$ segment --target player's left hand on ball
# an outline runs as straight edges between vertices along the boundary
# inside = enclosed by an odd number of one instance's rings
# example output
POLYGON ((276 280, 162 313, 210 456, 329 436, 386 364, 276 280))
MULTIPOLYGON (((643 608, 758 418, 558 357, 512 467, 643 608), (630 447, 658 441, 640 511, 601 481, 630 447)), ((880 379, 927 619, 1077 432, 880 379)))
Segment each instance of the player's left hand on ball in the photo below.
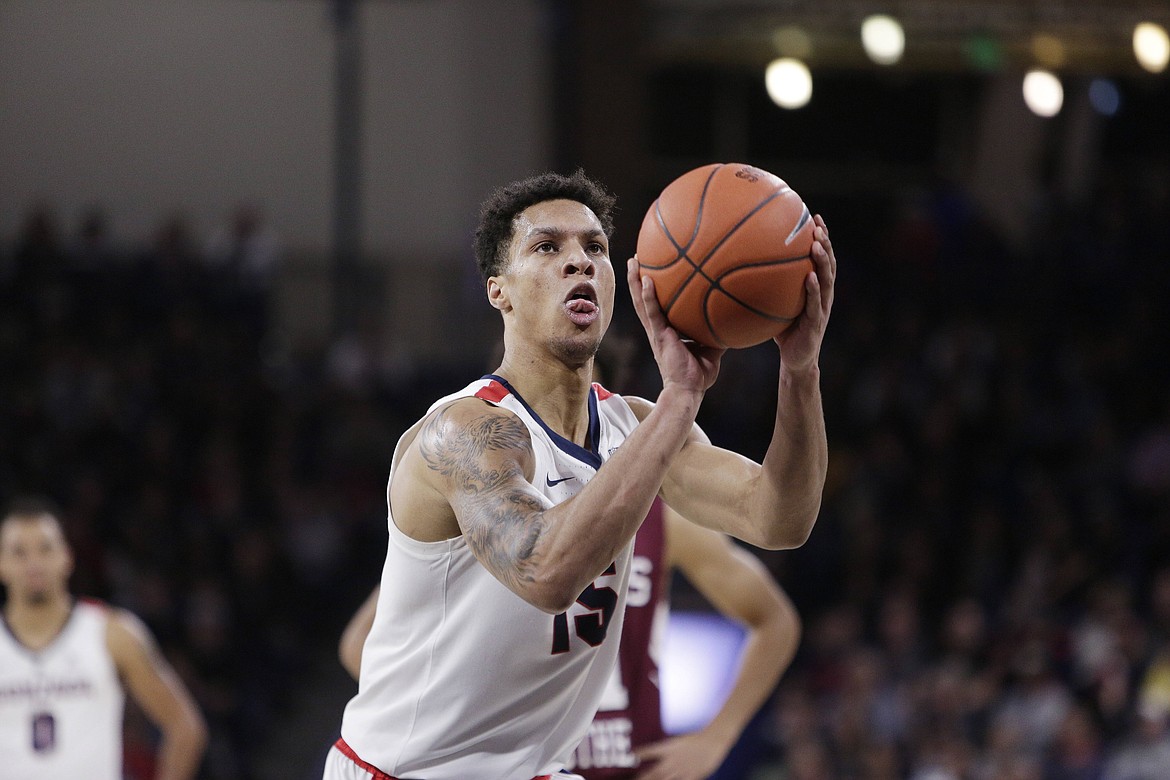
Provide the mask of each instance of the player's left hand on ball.
POLYGON ((774 339, 780 347, 782 364, 790 370, 805 370, 817 366, 821 344, 833 304, 837 263, 825 221, 819 214, 814 216, 814 238, 811 250, 811 257, 814 269, 805 280, 806 300, 805 309, 795 323, 774 339))

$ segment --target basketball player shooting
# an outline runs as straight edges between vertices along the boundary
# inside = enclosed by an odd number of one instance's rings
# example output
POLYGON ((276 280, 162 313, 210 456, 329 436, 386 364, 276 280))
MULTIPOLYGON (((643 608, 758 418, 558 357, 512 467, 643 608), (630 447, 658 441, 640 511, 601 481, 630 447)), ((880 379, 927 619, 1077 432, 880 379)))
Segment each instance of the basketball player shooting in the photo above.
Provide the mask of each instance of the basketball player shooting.
POLYGON ((374 623, 366 642, 359 691, 345 708, 340 737, 326 759, 325 778, 520 779, 563 775, 563 765, 587 731, 616 660, 635 533, 657 495, 682 514, 756 546, 775 549, 800 546, 810 533, 818 514, 827 464, 827 447, 819 385, 819 352, 832 305, 835 263, 825 225, 818 217, 804 313, 778 340, 781 354, 775 433, 761 464, 710 444, 694 423, 703 395, 717 378, 722 350, 683 341, 669 325, 631 259, 626 278, 662 378, 657 402, 610 393, 592 381, 593 358, 613 315, 616 278, 609 254, 614 198, 580 172, 570 177, 547 174, 501 187, 485 201, 476 235, 476 254, 489 302, 503 318, 505 351, 499 369, 436 403, 400 440, 393 455, 387 492, 389 542, 374 623))

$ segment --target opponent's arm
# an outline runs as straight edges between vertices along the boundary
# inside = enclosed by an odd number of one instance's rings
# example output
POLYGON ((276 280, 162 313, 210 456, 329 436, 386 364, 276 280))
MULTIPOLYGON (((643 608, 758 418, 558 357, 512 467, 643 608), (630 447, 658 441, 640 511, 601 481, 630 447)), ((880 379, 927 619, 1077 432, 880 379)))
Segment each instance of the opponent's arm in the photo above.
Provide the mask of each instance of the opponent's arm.
POLYGON ((343 667, 355 680, 359 679, 364 644, 372 626, 381 586, 376 586, 353 615, 343 630, 339 643, 339 659, 343 667))
POLYGON ((116 610, 107 624, 106 641, 115 665, 128 693, 160 731, 162 739, 158 754, 157 780, 185 780, 196 777, 208 740, 207 727, 192 697, 173 669, 163 656, 146 627, 136 616, 123 610, 116 610))
MULTIPOLYGON (((685 516, 760 547, 777 549, 800 546, 807 538, 818 516, 827 467, 827 442, 819 382, 819 351, 833 302, 836 262, 824 221, 816 215, 812 256, 814 269, 805 280, 807 298, 805 310, 795 323, 776 339, 781 353, 777 407, 773 435, 761 465, 725 449, 711 446, 696 428, 674 462, 662 486, 662 497, 685 516)), ((664 319, 652 292, 636 299, 640 317, 664 319)), ((639 417, 650 412, 651 403, 628 398, 639 417)), ((636 284, 637 267, 631 270, 631 284, 636 284)))
POLYGON ((716 771, 749 722, 769 696, 795 654, 801 631, 800 619, 793 604, 756 557, 732 543, 726 536, 695 525, 664 505, 668 559, 720 613, 745 625, 748 631, 734 687, 713 720, 700 731, 645 746, 636 751, 641 761, 652 762, 639 776, 639 780, 701 780, 716 771))

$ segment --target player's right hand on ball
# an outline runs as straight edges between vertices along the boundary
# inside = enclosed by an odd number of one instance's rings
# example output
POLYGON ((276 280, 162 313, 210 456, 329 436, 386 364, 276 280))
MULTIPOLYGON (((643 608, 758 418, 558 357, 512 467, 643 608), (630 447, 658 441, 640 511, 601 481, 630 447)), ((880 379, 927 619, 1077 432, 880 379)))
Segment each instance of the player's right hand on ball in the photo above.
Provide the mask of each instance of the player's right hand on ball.
POLYGON ((721 359, 725 349, 705 346, 696 342, 683 340, 675 329, 671 327, 660 307, 650 278, 641 276, 638 262, 635 256, 628 261, 627 277, 634 306, 639 319, 646 332, 662 378, 664 391, 668 386, 697 393, 701 395, 714 383, 718 375, 721 359))

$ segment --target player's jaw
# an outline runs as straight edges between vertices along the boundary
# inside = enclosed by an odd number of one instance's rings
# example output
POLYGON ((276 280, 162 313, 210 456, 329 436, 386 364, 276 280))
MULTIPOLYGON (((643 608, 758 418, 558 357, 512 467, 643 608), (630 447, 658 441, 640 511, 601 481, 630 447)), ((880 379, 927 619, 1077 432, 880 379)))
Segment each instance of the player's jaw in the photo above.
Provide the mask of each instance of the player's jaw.
POLYGON ((50 568, 40 565, 26 565, 21 566, 14 572, 10 570, 4 578, 7 587, 12 598, 30 606, 36 606, 49 603, 60 588, 57 577, 50 568))
POLYGON ((26 606, 35 607, 41 607, 49 604, 54 601, 55 591, 47 587, 36 587, 34 588, 26 588, 21 594, 21 599, 26 606))

